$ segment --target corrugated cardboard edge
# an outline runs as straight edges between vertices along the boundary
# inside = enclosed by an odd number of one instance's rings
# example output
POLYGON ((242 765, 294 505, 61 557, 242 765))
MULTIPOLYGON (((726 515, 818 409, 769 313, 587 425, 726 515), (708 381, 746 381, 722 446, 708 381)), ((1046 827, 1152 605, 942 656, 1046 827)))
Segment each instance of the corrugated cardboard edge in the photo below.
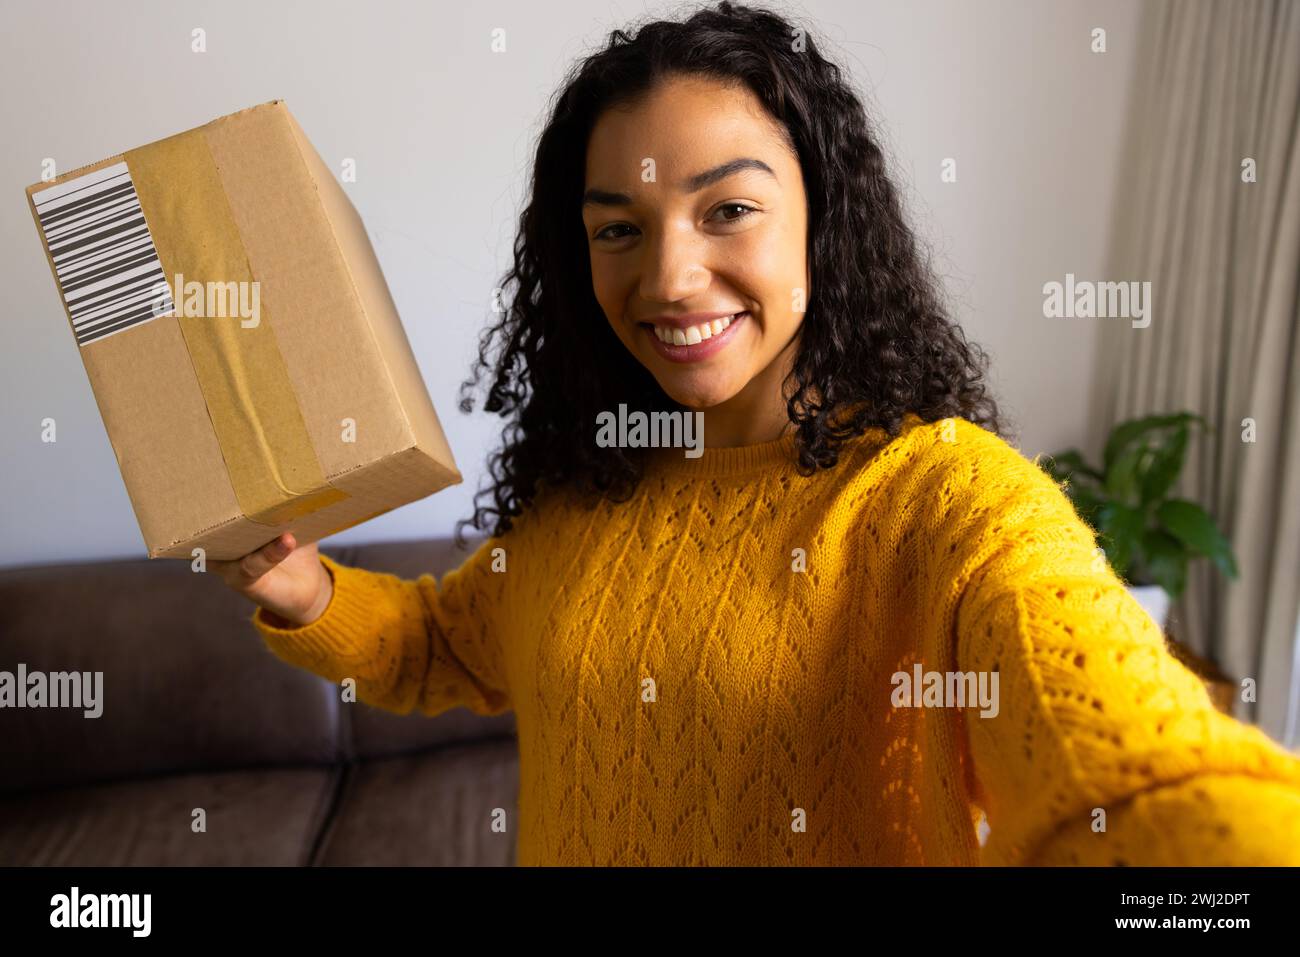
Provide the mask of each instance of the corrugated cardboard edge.
MULTIPOLYGON (((153 548, 149 552, 148 558, 170 558, 191 559, 196 547, 215 532, 249 523, 249 519, 243 515, 205 528, 183 541, 164 547, 153 548)), ((374 469, 382 463, 390 472, 402 467, 413 470, 421 466, 427 457, 413 446, 407 449, 392 453, 333 476, 332 480, 339 480, 374 469)), ((316 513, 300 521, 297 536, 299 543, 313 542, 341 532, 408 504, 415 499, 400 502, 369 513, 345 525, 331 528, 326 532, 316 533, 310 530, 311 523, 321 514, 316 513)), ((207 557, 215 559, 232 559, 260 547, 266 541, 260 541, 238 554, 220 554, 215 552, 212 544, 204 546, 207 557)), ((276 536, 271 534, 267 541, 276 536)))
POLYGON ((406 399, 419 401, 421 415, 413 421, 405 400, 399 403, 409 431, 415 439, 415 447, 429 455, 432 463, 445 476, 445 487, 463 482, 463 476, 455 465, 454 457, 420 371, 394 301, 362 219, 345 191, 335 179, 283 100, 275 102, 283 106, 303 162, 316 186, 318 201, 336 242, 339 246, 349 279, 376 348, 395 393, 406 399), (350 218, 352 226, 366 241, 346 249, 334 213, 350 218), (363 257, 369 260, 377 281, 372 288, 363 289, 354 271, 356 262, 363 257), (321 193, 324 189, 333 199, 332 203, 321 193), (402 364, 397 368, 392 367, 394 360, 402 364), (452 467, 443 465, 444 458, 452 467))
MULTIPOLYGON (((30 185, 25 189, 29 199, 34 193, 56 185, 68 179, 87 173, 114 162, 125 161, 126 153, 136 149, 142 149, 192 130, 186 130, 160 137, 143 144, 112 154, 104 158, 58 174, 51 180, 30 185)), ((256 104, 190 129, 197 129, 239 116, 239 115, 284 101, 278 99, 256 104)))

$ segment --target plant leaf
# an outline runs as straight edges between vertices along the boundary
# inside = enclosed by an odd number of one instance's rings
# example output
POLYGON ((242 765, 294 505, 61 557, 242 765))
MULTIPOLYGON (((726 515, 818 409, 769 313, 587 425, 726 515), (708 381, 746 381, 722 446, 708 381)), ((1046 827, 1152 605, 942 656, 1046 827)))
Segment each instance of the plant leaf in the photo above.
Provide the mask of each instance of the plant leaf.
POLYGON ((1195 502, 1171 498, 1156 509, 1156 517, 1164 528, 1194 553, 1209 557, 1222 572, 1230 578, 1236 578, 1238 573, 1234 556, 1230 544, 1215 525, 1208 513, 1195 502))
POLYGON ((1151 461, 1141 480, 1141 502, 1144 507, 1164 498, 1177 481, 1185 462, 1190 433, 1185 425, 1176 429, 1162 447, 1153 450, 1151 461))
POLYGON ((1121 423, 1113 429, 1105 447, 1103 455, 1103 471, 1109 473, 1111 466, 1129 446, 1141 436, 1151 431, 1179 426, 1185 426, 1194 421, 1207 426, 1203 417, 1189 412, 1182 412, 1173 414, 1147 416, 1121 423))
POLYGON ((1105 482, 1106 492, 1119 503, 1127 506, 1138 504, 1138 487, 1137 468, 1146 451, 1143 446, 1125 452, 1111 464, 1106 473, 1105 482))
POLYGON ((1161 586, 1173 599, 1177 599, 1185 589, 1188 563, 1187 554, 1182 543, 1167 532, 1160 529, 1149 529, 1143 534, 1142 547, 1145 558, 1145 570, 1153 583, 1161 586))
POLYGON ((1137 509, 1113 501, 1105 503, 1098 511, 1099 531, 1102 546, 1113 568, 1121 578, 1128 580, 1130 568, 1135 551, 1140 542, 1144 527, 1142 512, 1137 509))

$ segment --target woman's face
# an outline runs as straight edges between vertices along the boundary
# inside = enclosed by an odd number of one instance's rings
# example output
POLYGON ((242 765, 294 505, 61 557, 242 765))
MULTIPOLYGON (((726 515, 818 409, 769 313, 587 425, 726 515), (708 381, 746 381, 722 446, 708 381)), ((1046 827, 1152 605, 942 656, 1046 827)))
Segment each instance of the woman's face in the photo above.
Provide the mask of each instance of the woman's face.
POLYGON ((606 111, 596 122, 588 145, 583 216, 589 248, 594 293, 615 333, 671 398, 692 409, 707 409, 735 399, 749 408, 779 395, 786 364, 777 362, 793 344, 809 294, 806 255, 807 206, 800 166, 774 122, 748 90, 698 78, 677 78, 662 84, 634 108, 606 111))

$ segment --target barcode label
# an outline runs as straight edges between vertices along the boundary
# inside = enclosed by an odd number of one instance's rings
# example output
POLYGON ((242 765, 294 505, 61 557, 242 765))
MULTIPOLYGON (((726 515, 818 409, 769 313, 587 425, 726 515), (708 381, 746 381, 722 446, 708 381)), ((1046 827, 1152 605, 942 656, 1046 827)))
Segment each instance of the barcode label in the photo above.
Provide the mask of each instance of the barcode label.
POLYGON ((37 217, 53 261, 58 283, 72 322, 79 347, 172 312, 175 307, 126 162, 119 162, 33 194, 37 217))

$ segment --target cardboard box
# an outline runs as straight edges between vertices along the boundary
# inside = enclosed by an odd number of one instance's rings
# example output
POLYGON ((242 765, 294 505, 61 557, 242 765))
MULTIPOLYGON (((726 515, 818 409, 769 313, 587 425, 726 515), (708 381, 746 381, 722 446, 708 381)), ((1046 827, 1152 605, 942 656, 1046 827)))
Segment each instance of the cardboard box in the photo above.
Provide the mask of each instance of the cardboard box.
POLYGON ((213 559, 237 558, 291 529, 300 542, 313 542, 462 481, 361 220, 347 196, 281 100, 274 100, 28 187, 28 200, 150 556, 188 558, 200 546, 213 559))

